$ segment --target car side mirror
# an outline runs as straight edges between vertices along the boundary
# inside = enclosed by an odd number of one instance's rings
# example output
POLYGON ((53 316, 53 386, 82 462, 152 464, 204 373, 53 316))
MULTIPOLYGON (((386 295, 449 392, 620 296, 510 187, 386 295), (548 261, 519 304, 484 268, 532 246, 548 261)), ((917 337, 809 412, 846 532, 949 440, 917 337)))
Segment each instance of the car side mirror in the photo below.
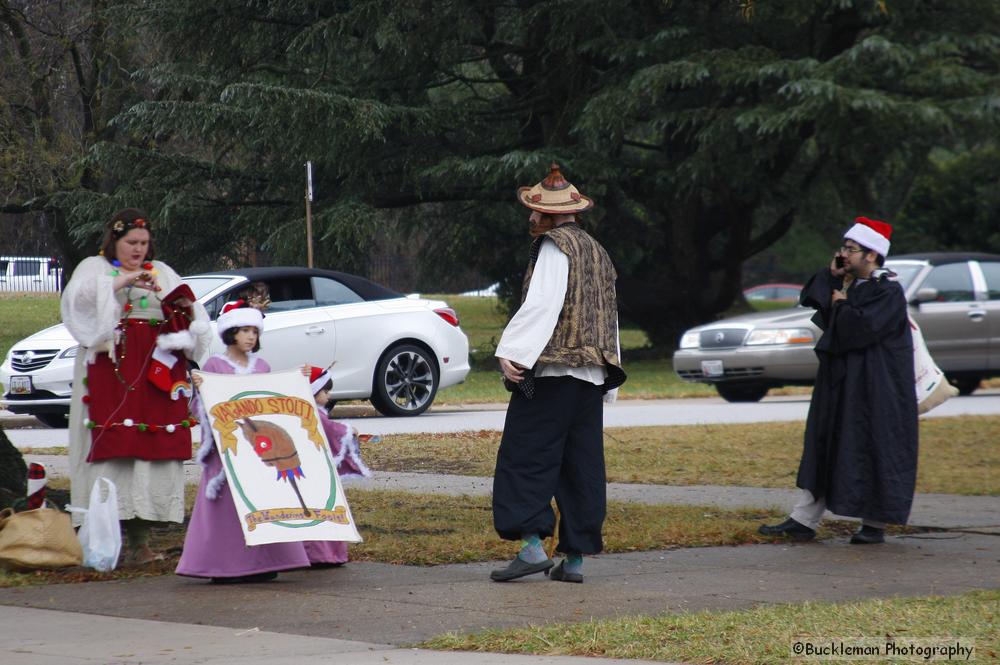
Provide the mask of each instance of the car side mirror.
POLYGON ((912 304, 919 306, 920 304, 935 301, 939 298, 939 292, 937 288, 930 287, 919 288, 912 300, 912 304))

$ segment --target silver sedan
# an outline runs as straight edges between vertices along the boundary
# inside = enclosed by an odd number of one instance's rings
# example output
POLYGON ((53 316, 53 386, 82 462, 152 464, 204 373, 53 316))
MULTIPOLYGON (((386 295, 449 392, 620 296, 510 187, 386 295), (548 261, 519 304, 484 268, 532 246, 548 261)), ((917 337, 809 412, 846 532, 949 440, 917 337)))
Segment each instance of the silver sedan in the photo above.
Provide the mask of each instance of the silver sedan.
MULTIPOLYGON (((896 273, 910 303, 910 314, 921 328, 931 354, 952 383, 964 394, 972 393, 984 378, 1000 375, 1000 255, 961 253, 930 253, 898 256, 886 261, 886 267, 896 273)), ((674 369, 683 380, 713 384, 721 396, 729 401, 759 401, 773 387, 788 385, 813 385, 818 364, 813 348, 821 332, 811 321, 814 310, 801 307, 736 316, 693 328, 685 333, 673 358, 674 369)))

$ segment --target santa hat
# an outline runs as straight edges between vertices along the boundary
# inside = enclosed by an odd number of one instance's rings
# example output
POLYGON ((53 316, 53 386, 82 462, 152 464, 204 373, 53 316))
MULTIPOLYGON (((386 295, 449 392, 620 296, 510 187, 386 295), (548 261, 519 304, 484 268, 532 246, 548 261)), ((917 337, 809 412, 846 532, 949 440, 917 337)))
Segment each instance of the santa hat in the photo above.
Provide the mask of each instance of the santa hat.
POLYGON ((890 239, 892 231, 891 225, 879 220, 875 220, 864 217, 857 217, 854 225, 843 235, 844 239, 850 239, 855 241, 860 245, 876 252, 884 258, 887 257, 890 247, 890 239))
POLYGON ((217 322, 220 338, 225 331, 232 328, 251 327, 256 327, 259 333, 263 333, 263 314, 257 309, 249 306, 243 299, 227 302, 223 307, 217 322))
POLYGON ((195 335, 200 335, 209 329, 206 321, 194 318, 194 311, 191 305, 180 305, 178 301, 196 302, 196 297, 188 285, 182 284, 161 299, 164 319, 160 326, 157 341, 157 348, 167 352, 176 350, 185 351, 195 350, 196 344, 195 335))
POLYGON ((332 377, 328 370, 313 366, 311 366, 309 378, 311 390, 314 395, 321 391, 325 387, 328 382, 332 382, 332 377))

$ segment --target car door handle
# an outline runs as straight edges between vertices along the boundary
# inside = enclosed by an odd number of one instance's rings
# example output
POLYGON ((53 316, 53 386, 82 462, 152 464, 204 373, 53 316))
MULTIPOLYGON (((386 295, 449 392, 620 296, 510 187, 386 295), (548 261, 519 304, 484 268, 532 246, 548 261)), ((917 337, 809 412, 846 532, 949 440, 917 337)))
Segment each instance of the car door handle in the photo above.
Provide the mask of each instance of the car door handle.
POLYGON ((325 328, 321 326, 315 325, 307 328, 304 332, 308 335, 317 335, 325 333, 325 328))
POLYGON ((983 310, 968 311, 968 317, 974 321, 980 321, 984 319, 987 313, 983 310))

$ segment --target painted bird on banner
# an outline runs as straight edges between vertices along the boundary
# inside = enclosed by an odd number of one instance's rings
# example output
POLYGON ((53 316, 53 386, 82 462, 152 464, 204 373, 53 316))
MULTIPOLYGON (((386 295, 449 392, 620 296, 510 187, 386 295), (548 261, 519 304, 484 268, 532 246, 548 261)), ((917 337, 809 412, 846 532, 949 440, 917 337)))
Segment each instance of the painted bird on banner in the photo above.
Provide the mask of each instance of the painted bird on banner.
POLYGON ((305 477, 301 467, 300 459, 292 438, 285 429, 271 422, 259 419, 255 420, 247 417, 240 421, 236 421, 257 455, 266 466, 274 467, 277 471, 276 480, 285 480, 291 485, 306 516, 311 515, 300 492, 296 479, 305 477))

